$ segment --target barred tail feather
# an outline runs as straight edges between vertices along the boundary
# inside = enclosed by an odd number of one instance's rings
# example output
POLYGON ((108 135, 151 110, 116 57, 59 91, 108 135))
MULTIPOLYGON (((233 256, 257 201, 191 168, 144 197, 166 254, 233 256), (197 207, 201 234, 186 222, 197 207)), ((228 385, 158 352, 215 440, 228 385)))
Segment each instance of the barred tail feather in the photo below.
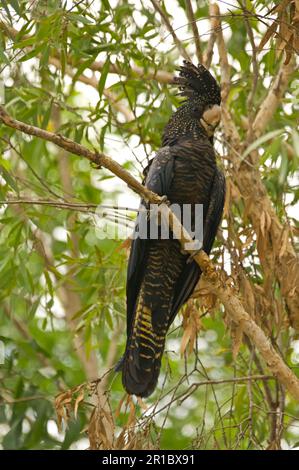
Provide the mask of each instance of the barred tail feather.
POLYGON ((122 379, 123 385, 128 394, 132 394, 144 398, 149 396, 152 394, 156 387, 159 375, 161 364, 161 360, 156 360, 152 358, 151 364, 143 364, 142 361, 136 361, 135 353, 132 360, 132 356, 126 355, 124 359, 123 369, 122 374, 122 379))
MULTIPOLYGON (((154 390, 158 380, 161 364, 161 360, 164 349, 167 329, 167 322, 165 317, 164 329, 160 323, 158 330, 152 326, 153 311, 145 304, 143 293, 143 289, 141 289, 136 309, 132 332, 128 340, 122 367, 122 376, 123 386, 129 394, 134 394, 141 397, 148 397, 154 390)), ((165 312, 155 312, 155 317, 162 318, 165 312)))

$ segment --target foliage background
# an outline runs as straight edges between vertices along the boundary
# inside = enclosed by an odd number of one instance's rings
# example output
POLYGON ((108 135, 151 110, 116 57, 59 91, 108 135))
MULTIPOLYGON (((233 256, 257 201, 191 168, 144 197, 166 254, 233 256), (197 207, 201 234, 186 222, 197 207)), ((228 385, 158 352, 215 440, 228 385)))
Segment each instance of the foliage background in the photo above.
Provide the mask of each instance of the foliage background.
MULTIPOLYGON (((89 447, 86 430, 94 404, 93 390, 80 388, 63 397, 58 404, 58 418, 65 409, 69 414, 68 423, 58 430, 54 402, 57 394, 99 377, 117 362, 125 345, 125 278, 127 251, 120 240, 98 239, 94 211, 99 204, 110 205, 108 220, 115 212, 113 204, 138 207, 138 198, 106 171, 93 168, 79 157, 67 155, 49 143, 20 134, 0 126, 0 338, 5 347, 5 361, 0 367, 0 441, 3 449, 72 449, 89 447)), ((17 119, 60 133, 89 147, 103 150, 140 178, 147 161, 159 147, 163 128, 179 99, 168 82, 186 51, 194 62, 214 46, 211 70, 224 83, 218 50, 210 39, 215 32, 208 2, 122 0, 108 1, 11 1, 0 1, 0 50, 1 90, 6 110, 17 119), (196 49, 194 22, 190 21, 190 3, 198 26, 201 51, 196 49), (169 18, 177 36, 176 40, 165 24, 165 18, 169 18), (163 20, 156 6, 162 5, 163 20)), ((281 2, 283 9, 275 9, 276 2, 261 1, 219 1, 221 24, 230 66, 230 84, 226 103, 241 139, 250 152, 237 155, 238 165, 252 152, 259 157, 257 163, 247 163, 257 170, 283 232, 279 251, 270 262, 265 233, 276 223, 267 210, 260 210, 258 224, 248 201, 238 186, 238 174, 231 144, 222 126, 215 139, 220 163, 227 176, 228 196, 222 228, 212 254, 213 260, 231 274, 232 281, 243 295, 253 317, 263 328, 290 367, 299 375, 299 342, 297 333, 291 326, 285 299, 273 266, 295 242, 298 193, 297 169, 299 152, 298 109, 299 74, 296 65, 298 45, 294 31, 298 24, 298 2, 281 2), (259 139, 252 134, 252 124, 267 95, 271 83, 282 68, 290 66, 287 90, 259 139)), ((90 438, 103 438, 102 424, 114 422, 118 447, 238 449, 294 448, 299 440, 299 407, 268 372, 263 362, 245 335, 229 321, 217 300, 207 293, 202 283, 193 299, 177 318, 169 335, 158 390, 145 404, 152 407, 144 411, 144 404, 121 401, 124 394, 119 376, 111 371, 100 383, 101 393, 107 388, 111 413, 104 417, 99 430, 89 427, 90 438)))

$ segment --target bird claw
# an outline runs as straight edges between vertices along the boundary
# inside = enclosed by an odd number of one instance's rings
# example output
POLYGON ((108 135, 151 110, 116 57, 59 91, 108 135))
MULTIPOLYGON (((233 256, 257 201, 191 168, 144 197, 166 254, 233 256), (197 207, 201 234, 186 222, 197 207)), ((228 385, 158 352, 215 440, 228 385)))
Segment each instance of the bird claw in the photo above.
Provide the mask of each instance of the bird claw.
POLYGON ((188 250, 188 251, 182 248, 181 251, 181 253, 188 256, 186 263, 189 264, 194 261, 194 259, 196 256, 202 249, 202 244, 197 240, 196 239, 193 243, 193 248, 191 245, 188 250), (190 250, 192 250, 192 252, 190 255, 190 250))
POLYGON ((161 196, 161 200, 160 204, 166 204, 167 206, 171 206, 169 205, 171 204, 166 195, 162 195, 164 196, 161 196))
POLYGON ((189 264, 193 262, 195 257, 196 257, 197 253, 198 255, 201 250, 201 248, 197 250, 195 250, 192 254, 191 253, 187 259, 186 263, 189 264))

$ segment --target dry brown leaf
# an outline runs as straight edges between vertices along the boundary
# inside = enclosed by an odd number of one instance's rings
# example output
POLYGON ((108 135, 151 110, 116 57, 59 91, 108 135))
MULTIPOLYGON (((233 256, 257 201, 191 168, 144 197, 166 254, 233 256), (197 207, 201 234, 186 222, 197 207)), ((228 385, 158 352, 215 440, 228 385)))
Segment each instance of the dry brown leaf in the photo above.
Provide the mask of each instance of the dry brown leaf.
POLYGON ((223 213, 223 217, 226 217, 229 213, 230 206, 231 200, 231 179, 229 178, 227 178, 226 183, 226 193, 224 206, 223 213))
MULTIPOLYGON (((107 411, 107 409, 106 409, 102 406, 100 409, 103 419, 105 419, 106 423, 109 424, 109 428, 112 429, 116 428, 115 427, 114 419, 113 418, 112 413, 107 411)), ((110 405, 109 408, 110 410, 110 405)))
POLYGON ((233 358, 235 361, 237 357, 241 346, 242 345, 243 335, 243 330, 241 326, 240 325, 236 326, 233 324, 231 328, 232 348, 232 352, 233 358))
POLYGON ((260 53, 263 49, 263 48, 270 39, 275 33, 277 29, 278 25, 278 23, 274 21, 268 29, 262 39, 257 49, 257 52, 260 53))
POLYGON ((266 211, 265 210, 266 223, 266 227, 267 231, 269 231, 271 227, 272 221, 270 214, 266 211))
POLYGON ((180 352, 181 356, 183 356, 186 350, 188 344, 191 338, 192 332, 192 330, 191 325, 187 325, 189 326, 184 330, 184 333, 182 339, 180 348, 180 352))
POLYGON ((263 237, 265 236, 265 232, 266 216, 265 211, 262 211, 260 221, 260 229, 263 236, 263 237))
POLYGON ((284 63, 284 65, 288 65, 292 57, 293 51, 293 42, 294 36, 295 35, 291 34, 289 39, 285 47, 285 51, 286 57, 284 63))
POLYGON ((203 313, 208 311, 212 316, 218 305, 218 300, 215 294, 211 293, 210 287, 206 280, 204 275, 202 275, 199 282, 196 287, 192 295, 192 299, 196 299, 198 302, 203 313))
POLYGON ((88 436, 90 445, 90 449, 93 450, 97 449, 97 438, 96 427, 95 414, 96 410, 94 409, 92 412, 89 422, 88 431, 88 436))
POLYGON ((127 395, 127 403, 125 404, 129 405, 130 410, 129 413, 127 422, 126 426, 128 427, 133 425, 136 421, 136 409, 131 395, 127 395))
POLYGON ((284 0, 280 1, 276 6, 267 13, 273 15, 274 13, 278 13, 285 9, 288 4, 292 0, 284 0))
POLYGON ((69 410, 68 405, 71 403, 72 399, 72 394, 71 390, 66 391, 68 392, 64 392, 55 397, 55 408, 57 416, 57 422, 58 430, 61 431, 63 421, 67 422, 69 418, 69 410))
POLYGON ((239 201, 241 198, 241 194, 239 189, 233 182, 231 185, 231 199, 235 202, 239 201))
POLYGON ((296 29, 298 30, 298 34, 294 36, 293 42, 293 46, 297 54, 299 54, 299 21, 296 23, 298 23, 296 29))
POLYGON ((124 249, 125 250, 129 250, 131 246, 132 240, 132 239, 133 238, 129 237, 123 241, 116 249, 116 252, 118 252, 124 249))
POLYGON ((184 355, 188 346, 188 354, 191 354, 194 348, 196 342, 197 336, 202 326, 198 309, 194 306, 194 301, 190 300, 187 304, 186 308, 183 312, 183 324, 184 332, 181 343, 180 350, 181 355, 184 355))
POLYGON ((283 231, 282 237, 280 250, 279 253, 279 258, 280 258, 286 253, 288 245, 289 233, 288 227, 287 229, 286 227, 283 231))
MULTIPOLYGON (((88 433, 90 444, 90 448, 94 450, 112 450, 114 447, 113 443, 114 439, 114 432, 110 438, 107 432, 108 427, 107 424, 107 419, 110 419, 108 414, 100 406, 96 406, 91 416, 88 428, 88 433)), ((114 422, 113 425, 114 428, 114 422)))
POLYGON ((78 396, 75 401, 74 410, 74 415, 76 419, 77 417, 78 408, 80 403, 80 402, 84 400, 84 392, 82 391, 78 396))
POLYGON ((289 296, 293 296, 291 297, 295 296, 297 290, 297 286, 295 285, 289 292, 289 296))
POLYGON ((250 281, 247 277, 243 270, 244 269, 240 269, 239 274, 239 278, 240 290, 244 299, 245 303, 246 310, 254 319, 255 309, 255 298, 252 286, 250 281))
POLYGON ((124 429, 123 428, 120 434, 116 440, 115 447, 115 449, 119 449, 122 450, 124 448, 125 444, 125 434, 126 430, 124 429))
POLYGON ((63 421, 67 422, 71 414, 73 400, 74 402, 75 417, 77 415, 77 411, 79 403, 84 399, 84 391, 87 385, 86 383, 85 383, 66 391, 61 393, 55 397, 55 408, 57 416, 57 421, 58 429, 61 430, 61 426, 63 421), (79 397, 76 399, 76 395, 79 391, 79 397), (83 396, 81 400, 81 395, 83 396))
POLYGON ((116 410, 114 414, 116 419, 119 417, 121 410, 122 406, 124 402, 127 397, 127 394, 125 393, 119 402, 119 403, 116 410))
POLYGON ((139 405, 142 410, 147 411, 148 409, 148 407, 144 402, 141 397, 137 397, 137 401, 139 405))
POLYGON ((93 450, 99 450, 102 446, 102 449, 104 444, 103 441, 103 437, 100 428, 98 417, 98 412, 96 407, 92 413, 89 423, 88 432, 88 436, 90 444, 90 448, 93 450))
POLYGON ((276 46, 278 58, 281 55, 282 51, 285 51, 286 56, 284 64, 287 65, 289 62, 293 53, 294 47, 293 43, 294 35, 294 31, 296 34, 296 27, 294 23, 291 24, 289 19, 287 10, 285 8, 279 16, 278 20, 279 22, 279 29, 277 41, 276 46))

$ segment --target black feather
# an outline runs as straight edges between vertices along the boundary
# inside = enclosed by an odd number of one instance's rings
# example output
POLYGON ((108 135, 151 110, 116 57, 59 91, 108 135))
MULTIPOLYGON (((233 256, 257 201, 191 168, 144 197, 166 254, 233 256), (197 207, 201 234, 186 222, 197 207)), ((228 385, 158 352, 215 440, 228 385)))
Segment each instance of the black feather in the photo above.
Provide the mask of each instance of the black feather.
MULTIPOLYGON (((135 238, 132 243, 127 272, 127 343, 124 355, 117 365, 117 370, 122 370, 122 378, 123 384, 128 393, 147 398, 154 390, 158 380, 167 332, 178 311, 191 295, 200 277, 201 272, 199 267, 195 262, 187 263, 188 256, 182 252, 180 243, 172 237, 168 239, 135 238)), ((186 60, 180 70, 180 76, 174 81, 179 85, 181 93, 188 99, 172 117, 165 129, 163 137, 163 146, 145 170, 145 186, 160 195, 166 195, 169 201, 180 205, 189 204, 194 211, 196 204, 203 204, 203 248, 208 254, 211 250, 222 214, 225 190, 225 179, 216 166, 215 154, 210 140, 199 120, 207 104, 220 104, 220 88, 208 70, 201 65, 196 67, 186 60)), ((150 225, 150 218, 143 219, 145 213, 140 213, 137 219, 135 229, 136 235, 141 224, 150 225)))
POLYGON ((187 61, 184 61, 184 65, 179 68, 180 76, 174 78, 174 83, 179 86, 182 95, 192 100, 201 100, 205 104, 216 104, 220 105, 221 99, 221 93, 220 88, 216 80, 211 74, 203 65, 199 64, 198 67, 187 61))

